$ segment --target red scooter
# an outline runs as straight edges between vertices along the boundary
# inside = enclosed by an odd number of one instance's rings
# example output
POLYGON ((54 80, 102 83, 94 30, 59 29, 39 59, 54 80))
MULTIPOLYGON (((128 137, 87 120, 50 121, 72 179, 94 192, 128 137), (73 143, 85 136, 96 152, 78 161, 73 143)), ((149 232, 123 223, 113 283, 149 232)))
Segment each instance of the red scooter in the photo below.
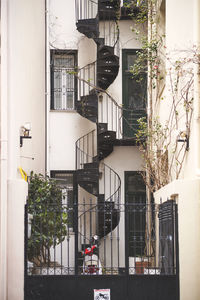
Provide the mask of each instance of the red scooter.
POLYGON ((84 252, 82 252, 83 257, 84 255, 83 268, 83 274, 86 275, 102 275, 102 266, 99 258, 98 243, 99 239, 97 235, 95 235, 92 239, 92 243, 91 247, 86 248, 84 252))

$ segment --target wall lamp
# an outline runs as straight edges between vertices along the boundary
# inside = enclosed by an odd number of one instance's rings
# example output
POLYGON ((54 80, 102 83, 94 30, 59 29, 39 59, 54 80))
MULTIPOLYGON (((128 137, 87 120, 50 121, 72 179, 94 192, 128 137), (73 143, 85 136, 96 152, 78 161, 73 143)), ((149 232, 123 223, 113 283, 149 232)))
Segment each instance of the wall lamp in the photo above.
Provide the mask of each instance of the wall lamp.
POLYGON ((25 123, 22 127, 21 125, 20 132, 20 147, 24 146, 23 145, 23 139, 31 139, 32 137, 30 136, 31 124, 29 123, 25 123))
POLYGON ((186 151, 190 150, 189 149, 189 137, 187 133, 185 132, 187 131, 180 131, 177 137, 177 142, 181 142, 186 143, 186 151))

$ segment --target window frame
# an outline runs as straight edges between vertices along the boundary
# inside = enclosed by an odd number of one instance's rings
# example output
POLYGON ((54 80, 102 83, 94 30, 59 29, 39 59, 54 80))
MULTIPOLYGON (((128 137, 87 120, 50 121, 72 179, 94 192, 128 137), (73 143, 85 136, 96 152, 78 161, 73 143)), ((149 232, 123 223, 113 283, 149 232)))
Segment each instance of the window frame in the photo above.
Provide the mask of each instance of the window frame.
MULTIPOLYGON (((141 72, 141 75, 143 75, 144 79, 143 85, 141 90, 144 92, 143 102, 143 106, 136 108, 135 107, 133 111, 124 110, 123 116, 124 116, 122 124, 123 139, 127 139, 134 138, 138 128, 138 124, 137 124, 136 120, 142 117, 146 117, 147 102, 144 101, 144 99, 147 99, 147 76, 145 72, 141 72), (127 121, 130 119, 128 118, 135 119, 136 125, 130 129, 129 124, 127 127, 127 121)), ((128 100, 129 96, 128 92, 129 80, 130 78, 133 82, 137 82, 136 81, 131 74, 127 68, 127 65, 128 55, 133 55, 137 57, 137 52, 139 52, 143 50, 140 48, 129 48, 127 49, 122 49, 122 99, 122 103, 123 107, 129 109, 129 104, 128 100)))
MULTIPOLYGON (((144 181, 143 183, 142 175, 137 171, 125 171, 124 174, 124 195, 126 215, 125 225, 126 253, 127 257, 135 257, 139 256, 140 257, 144 256, 145 247, 145 243, 144 241, 144 246, 142 242, 138 247, 138 241, 134 242, 134 244, 132 247, 132 240, 131 240, 134 236, 134 238, 139 237, 137 233, 139 229, 140 235, 141 237, 145 238, 145 231, 146 221, 143 223, 141 218, 142 216, 146 218, 146 209, 144 215, 142 215, 142 213, 137 214, 134 210, 130 204, 129 199, 129 195, 135 196, 139 198, 140 200, 140 204, 146 203, 146 186, 144 181), (135 177, 135 182, 138 182, 138 187, 139 185, 140 189, 133 191, 129 191, 128 188, 128 180, 129 176, 131 176, 135 177), (135 217, 134 219, 135 225, 135 229, 133 226, 133 221, 131 217, 135 217), (139 221, 141 222, 138 222, 138 215, 139 217, 139 221)), ((139 202, 132 202, 132 203, 136 204, 139 202)))
MULTIPOLYGON (((72 181, 73 189, 72 187, 73 195, 73 199, 74 200, 75 192, 76 191, 75 176, 75 171, 73 170, 51 170, 50 173, 50 177, 56 180, 56 179, 58 180, 60 179, 56 177, 56 174, 71 174, 73 178, 73 183, 72 181)), ((74 201, 73 200, 73 202, 72 211, 72 223, 70 227, 69 225, 69 229, 71 228, 74 233, 75 224, 74 209, 74 201)))
POLYGON ((51 49, 50 52, 50 90, 51 98, 50 105, 50 109, 54 111, 72 111, 76 110, 77 99, 78 91, 77 77, 75 75, 74 78, 74 99, 73 108, 66 108, 56 109, 55 106, 54 87, 54 58, 56 55, 60 55, 61 57, 65 55, 73 55, 74 57, 74 71, 76 71, 78 63, 78 51, 76 50, 59 50, 51 49))

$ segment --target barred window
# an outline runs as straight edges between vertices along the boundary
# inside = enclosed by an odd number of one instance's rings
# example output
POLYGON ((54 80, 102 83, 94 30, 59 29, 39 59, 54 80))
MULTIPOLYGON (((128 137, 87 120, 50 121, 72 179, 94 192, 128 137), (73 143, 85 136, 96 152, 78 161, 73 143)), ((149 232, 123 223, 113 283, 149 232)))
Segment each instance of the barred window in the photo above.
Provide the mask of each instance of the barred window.
POLYGON ((62 186, 63 186, 63 191, 64 197, 63 195, 62 203, 63 205, 67 205, 68 209, 68 226, 69 228, 73 228, 74 224, 74 217, 73 219, 74 210, 73 212, 74 206, 74 172, 72 171, 53 171, 53 170, 49 173, 51 173, 51 177, 56 179, 57 182, 62 186))
POLYGON ((51 109, 56 110, 71 110, 75 109, 76 91, 77 90, 76 85, 76 78, 74 74, 77 63, 77 55, 76 51, 72 51, 66 50, 60 51, 52 50, 51 55, 51 109))

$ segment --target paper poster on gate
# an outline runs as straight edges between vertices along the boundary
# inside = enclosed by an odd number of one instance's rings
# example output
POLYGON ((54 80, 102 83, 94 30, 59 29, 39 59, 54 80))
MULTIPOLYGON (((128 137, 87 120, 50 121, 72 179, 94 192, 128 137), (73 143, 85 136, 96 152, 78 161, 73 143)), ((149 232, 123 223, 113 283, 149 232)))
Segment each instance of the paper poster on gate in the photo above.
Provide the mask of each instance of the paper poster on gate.
POLYGON ((94 289, 94 300, 108 300, 112 299, 110 297, 110 289, 94 289))

